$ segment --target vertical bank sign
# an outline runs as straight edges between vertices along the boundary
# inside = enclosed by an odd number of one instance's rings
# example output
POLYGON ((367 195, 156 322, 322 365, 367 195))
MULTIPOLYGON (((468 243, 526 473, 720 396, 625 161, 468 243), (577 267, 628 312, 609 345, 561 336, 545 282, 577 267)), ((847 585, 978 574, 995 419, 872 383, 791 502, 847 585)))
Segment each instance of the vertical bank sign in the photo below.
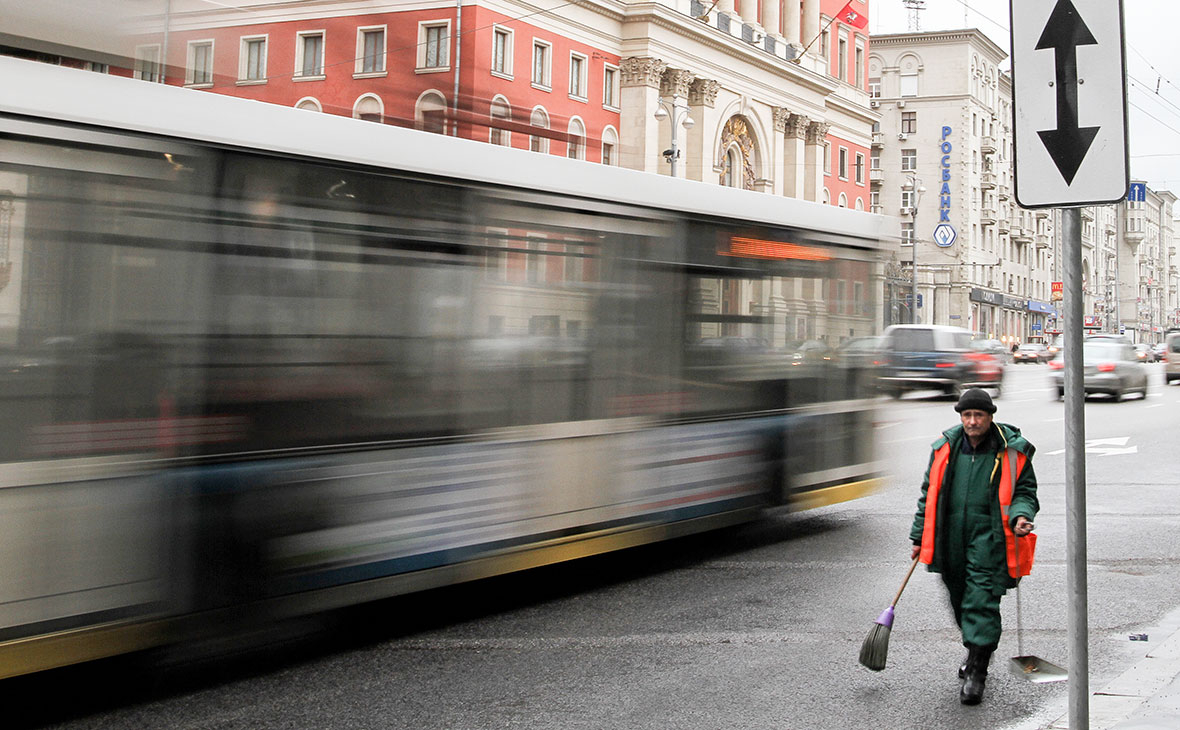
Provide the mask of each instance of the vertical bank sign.
POLYGON ((941 153, 940 162, 940 172, 941 184, 939 198, 939 222, 933 232, 932 239, 941 247, 948 247, 952 245, 957 237, 957 233, 950 222, 951 192, 949 183, 951 179, 951 153, 954 147, 948 139, 953 131, 951 126, 943 126, 941 130, 941 136, 939 147, 941 153))

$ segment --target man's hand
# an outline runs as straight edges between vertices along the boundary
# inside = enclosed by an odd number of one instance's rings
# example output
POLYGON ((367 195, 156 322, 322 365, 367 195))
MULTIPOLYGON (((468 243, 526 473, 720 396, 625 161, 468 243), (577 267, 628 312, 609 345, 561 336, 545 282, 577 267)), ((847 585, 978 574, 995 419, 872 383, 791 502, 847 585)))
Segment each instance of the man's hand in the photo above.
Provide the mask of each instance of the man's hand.
POLYGON ((911 561, 919 555, 921 549, 921 545, 912 545, 911 558, 911 561))
POLYGON ((1026 536, 1032 532, 1035 525, 1024 516, 1017 516, 1013 530, 1014 534, 1019 537, 1026 536))

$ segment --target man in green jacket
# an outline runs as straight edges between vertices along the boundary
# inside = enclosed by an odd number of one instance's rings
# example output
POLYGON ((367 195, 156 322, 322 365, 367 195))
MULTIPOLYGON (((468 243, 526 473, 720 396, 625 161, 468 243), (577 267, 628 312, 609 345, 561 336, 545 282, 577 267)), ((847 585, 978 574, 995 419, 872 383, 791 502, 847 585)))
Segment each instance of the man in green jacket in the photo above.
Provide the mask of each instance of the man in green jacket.
POLYGON ((987 391, 972 388, 964 392, 955 407, 962 424, 947 430, 934 442, 910 536, 913 543, 911 558, 917 557, 933 572, 941 573, 969 657, 959 671, 961 703, 975 705, 982 700, 989 662, 1001 636, 1000 598, 1030 570, 1035 537, 1029 537, 1038 508, 1036 477, 1032 467, 1033 445, 1023 438, 1018 427, 992 421, 996 407, 987 391))

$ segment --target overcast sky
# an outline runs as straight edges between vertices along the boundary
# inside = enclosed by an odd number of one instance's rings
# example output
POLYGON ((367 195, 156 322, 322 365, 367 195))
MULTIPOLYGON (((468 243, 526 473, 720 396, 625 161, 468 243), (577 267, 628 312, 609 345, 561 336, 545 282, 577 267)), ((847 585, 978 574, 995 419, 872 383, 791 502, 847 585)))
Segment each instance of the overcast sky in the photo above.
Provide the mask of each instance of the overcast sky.
MULTIPOLYGON (((1180 195, 1180 55, 1177 51, 1176 29, 1180 27, 1180 0, 1124 0, 1128 81, 1129 149, 1132 179, 1146 180, 1152 189, 1166 189, 1180 195)), ((925 9, 920 12, 920 30, 926 31, 976 27, 1007 51, 1009 47, 1009 0, 926 0, 925 9)), ((909 31, 908 12, 902 0, 870 0, 870 32, 891 33, 909 31)))

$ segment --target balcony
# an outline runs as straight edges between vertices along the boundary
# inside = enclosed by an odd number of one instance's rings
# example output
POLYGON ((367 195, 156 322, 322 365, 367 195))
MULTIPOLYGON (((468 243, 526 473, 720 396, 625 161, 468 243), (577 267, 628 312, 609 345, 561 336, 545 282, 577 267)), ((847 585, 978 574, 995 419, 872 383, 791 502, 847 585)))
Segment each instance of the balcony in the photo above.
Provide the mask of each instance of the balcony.
POLYGON ((1042 234, 1038 233, 1033 236, 1037 248, 1049 248, 1051 242, 1049 234, 1042 234))
POLYGON ((997 179, 995 173, 991 172, 985 172, 981 174, 980 189, 994 189, 997 184, 997 179))
POLYGON ((1008 234, 1011 229, 1011 221, 1005 218, 1001 218, 998 222, 997 226, 1000 233, 1003 234, 1008 234))
POLYGON ((874 168, 869 170, 869 179, 871 184, 876 185, 881 185, 884 181, 884 170, 879 168, 874 168))
POLYGON ((1094 208, 1090 207, 1084 207, 1080 209, 1081 218, 1084 220, 1095 221, 1095 215, 1094 208))
POLYGON ((872 147, 884 147, 884 132, 872 132, 872 147))
POLYGON ((1033 241, 1034 235, 1031 229, 1019 225, 1011 227, 1010 237, 1013 242, 1023 244, 1031 243, 1033 241))
POLYGON ((985 207, 980 209, 980 221, 982 225, 995 225, 997 221, 997 216, 995 208, 991 207, 985 207))
POLYGON ((990 136, 984 136, 981 140, 981 152, 986 154, 996 153, 996 142, 994 137, 990 136))

